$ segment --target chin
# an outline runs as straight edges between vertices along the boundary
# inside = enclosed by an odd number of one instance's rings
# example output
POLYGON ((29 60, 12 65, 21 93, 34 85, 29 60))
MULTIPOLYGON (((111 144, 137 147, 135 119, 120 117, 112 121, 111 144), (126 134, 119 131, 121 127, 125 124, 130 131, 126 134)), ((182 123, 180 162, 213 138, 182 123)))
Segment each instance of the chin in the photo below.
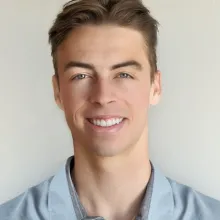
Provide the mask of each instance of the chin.
POLYGON ((103 150, 96 150, 95 153, 97 156, 102 157, 114 157, 120 155, 121 152, 112 151, 106 150, 107 151, 103 150))
POLYGON ((98 144, 90 145, 90 151, 94 152, 95 155, 102 157, 112 157, 117 156, 122 154, 128 150, 129 146, 125 146, 123 143, 124 146, 121 145, 123 144, 118 144, 114 143, 110 144, 104 144, 100 145, 100 143, 98 144))

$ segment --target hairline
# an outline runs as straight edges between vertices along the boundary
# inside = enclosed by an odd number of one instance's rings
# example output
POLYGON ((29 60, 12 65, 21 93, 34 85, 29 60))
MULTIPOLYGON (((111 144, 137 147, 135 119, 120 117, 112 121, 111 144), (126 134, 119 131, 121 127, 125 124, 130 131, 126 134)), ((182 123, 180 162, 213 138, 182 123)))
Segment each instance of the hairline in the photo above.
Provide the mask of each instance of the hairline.
POLYGON ((145 48, 143 49, 146 51, 146 55, 150 66, 150 71, 156 71, 158 70, 153 70, 153 67, 151 66, 150 59, 150 52, 148 43, 148 39, 146 39, 144 34, 140 29, 133 27, 135 26, 129 25, 121 25, 113 22, 109 22, 105 21, 104 22, 97 24, 91 22, 91 23, 80 24, 79 26, 75 27, 72 28, 66 35, 62 42, 56 46, 55 50, 52 53, 54 67, 55 71, 55 76, 56 74, 58 78, 59 77, 58 70, 57 54, 59 50, 59 49, 62 45, 68 38, 73 32, 80 28, 82 28, 86 26, 96 27, 99 26, 114 26, 124 28, 126 28, 137 31, 139 33, 140 33, 143 39, 143 44, 145 48))

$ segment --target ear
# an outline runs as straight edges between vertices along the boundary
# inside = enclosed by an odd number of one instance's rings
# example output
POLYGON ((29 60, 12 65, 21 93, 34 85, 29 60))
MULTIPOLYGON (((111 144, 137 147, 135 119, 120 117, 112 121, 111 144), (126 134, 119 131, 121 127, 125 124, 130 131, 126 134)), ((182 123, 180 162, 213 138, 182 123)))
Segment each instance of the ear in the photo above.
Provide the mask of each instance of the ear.
POLYGON ((149 103, 150 101, 150 105, 154 105, 153 106, 158 104, 160 100, 161 96, 162 89, 161 84, 161 72, 159 71, 157 71, 154 76, 154 79, 151 85, 150 98, 149 103))
POLYGON ((64 110, 63 103, 60 92, 59 80, 57 76, 58 75, 53 75, 52 80, 53 88, 54 92, 54 96, 56 103, 61 110, 64 110))

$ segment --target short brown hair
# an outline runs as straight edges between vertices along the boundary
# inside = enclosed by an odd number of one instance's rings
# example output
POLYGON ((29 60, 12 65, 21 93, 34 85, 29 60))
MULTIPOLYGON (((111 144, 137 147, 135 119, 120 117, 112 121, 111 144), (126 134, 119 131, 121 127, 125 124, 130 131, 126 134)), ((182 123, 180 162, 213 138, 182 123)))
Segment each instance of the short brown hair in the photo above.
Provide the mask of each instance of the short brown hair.
POLYGON ((158 22, 151 16, 150 12, 143 4, 141 0, 71 0, 63 6, 63 10, 58 14, 56 19, 54 23, 49 32, 49 42, 51 46, 53 61, 55 72, 58 75, 55 55, 58 47, 66 38, 69 33, 77 27, 88 24, 93 24, 97 25, 104 24, 115 24, 120 26, 132 28, 141 32, 145 38, 148 49, 148 55, 151 68, 151 78, 153 81, 154 74, 157 70, 157 54, 156 52, 157 42, 158 22))

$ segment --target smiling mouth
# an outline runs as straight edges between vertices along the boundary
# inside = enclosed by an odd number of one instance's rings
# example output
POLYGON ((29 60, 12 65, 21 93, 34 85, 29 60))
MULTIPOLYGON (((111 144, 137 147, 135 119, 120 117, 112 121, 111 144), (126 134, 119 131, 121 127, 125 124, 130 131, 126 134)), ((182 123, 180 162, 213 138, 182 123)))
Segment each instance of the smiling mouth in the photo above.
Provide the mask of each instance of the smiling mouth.
POLYGON ((125 118, 112 118, 110 119, 88 119, 89 122, 94 125, 100 127, 104 127, 106 128, 121 124, 125 118))

